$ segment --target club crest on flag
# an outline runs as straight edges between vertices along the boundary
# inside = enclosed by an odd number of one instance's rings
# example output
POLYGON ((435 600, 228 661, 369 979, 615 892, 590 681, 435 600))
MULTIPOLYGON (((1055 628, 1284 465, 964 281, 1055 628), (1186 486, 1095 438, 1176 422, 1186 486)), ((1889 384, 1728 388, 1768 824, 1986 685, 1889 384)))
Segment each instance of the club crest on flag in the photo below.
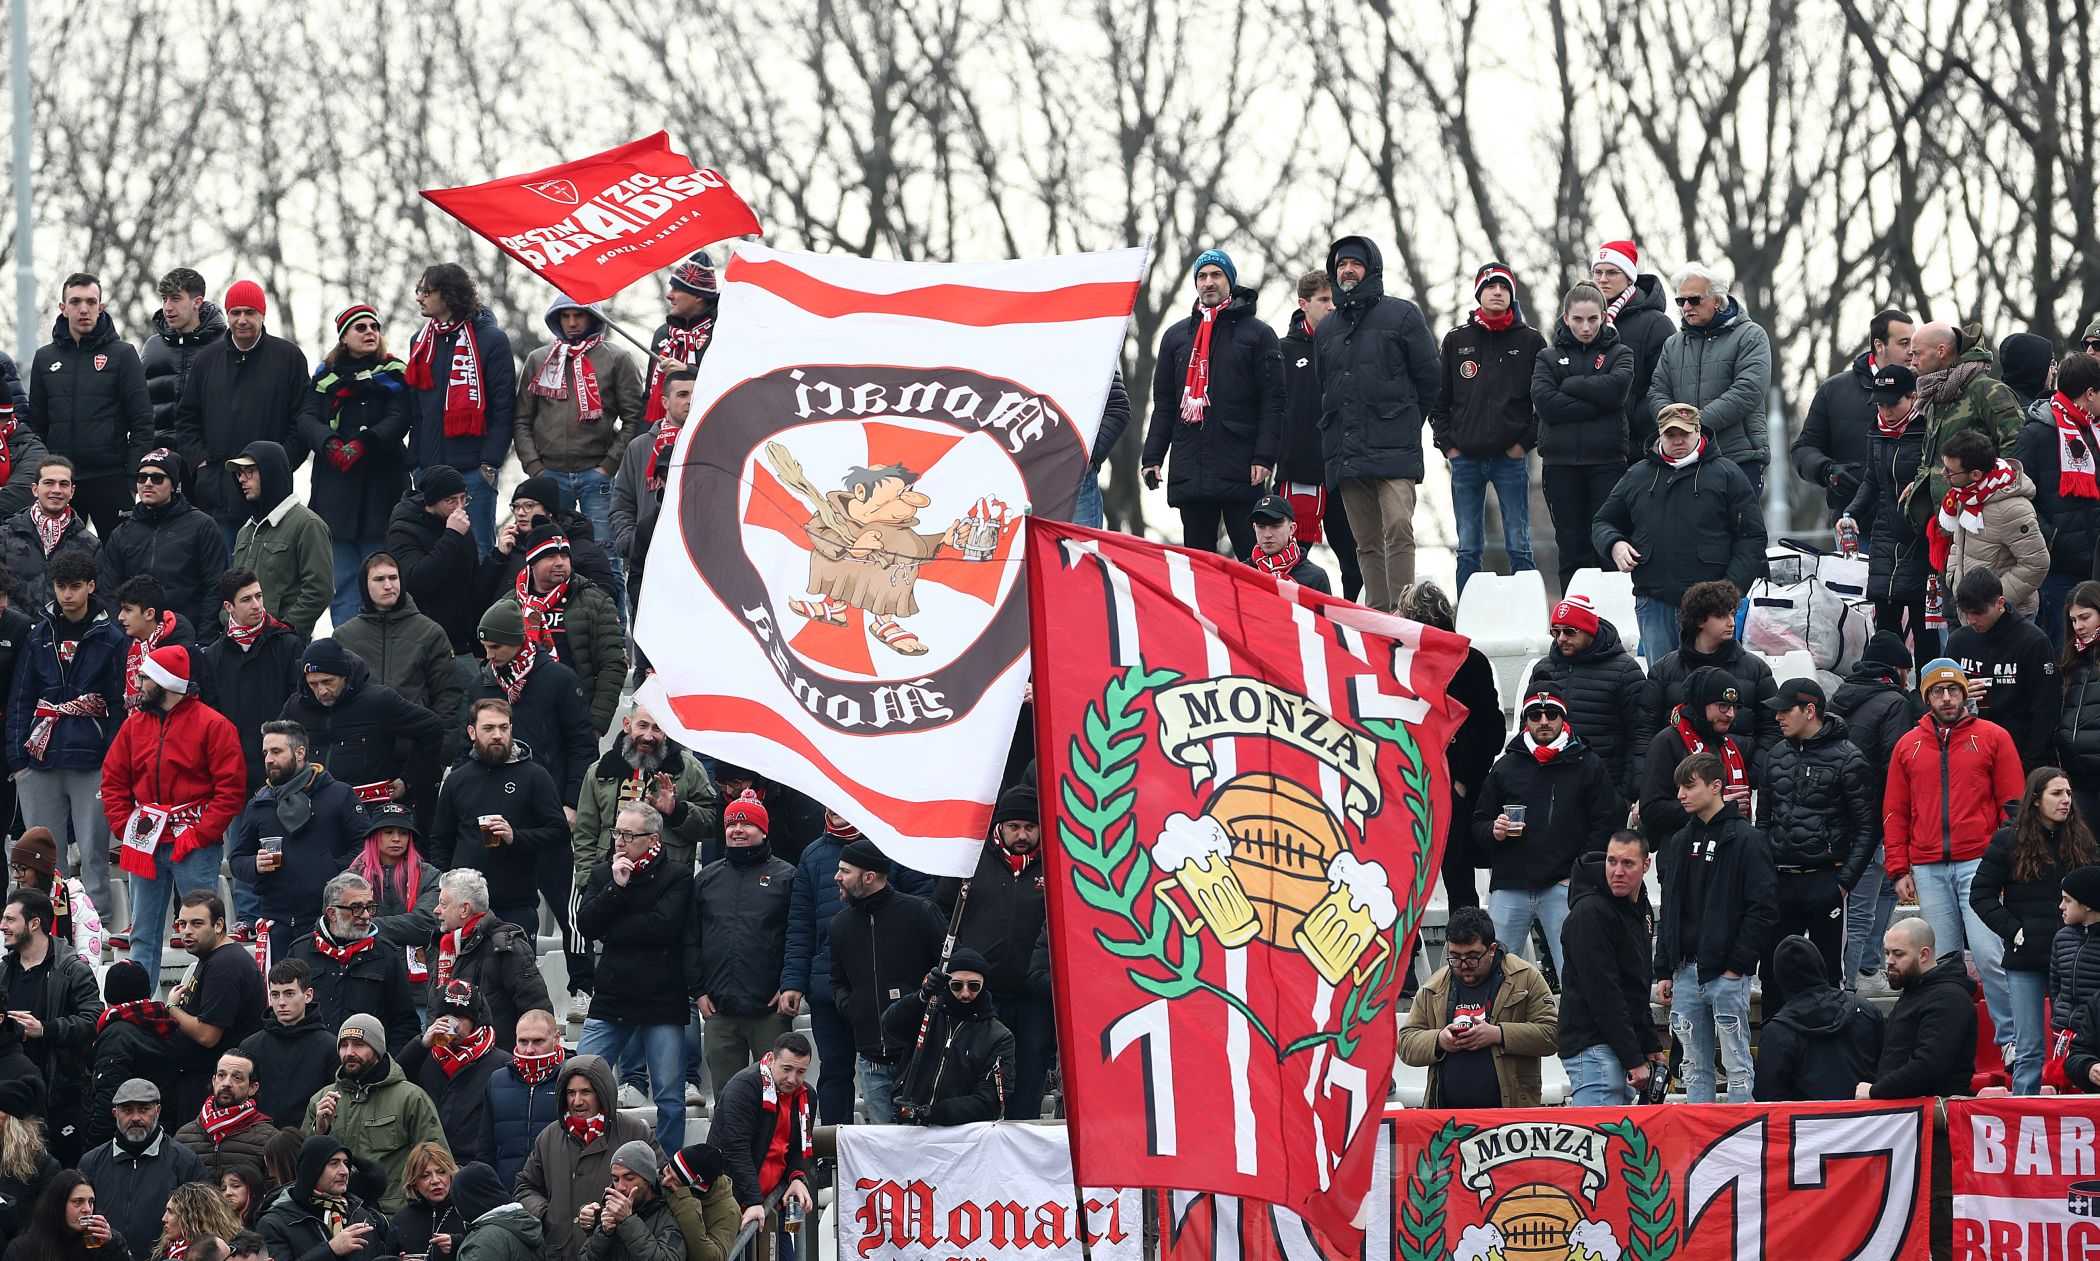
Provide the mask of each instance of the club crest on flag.
POLYGON ((527 189, 551 201, 572 206, 579 204, 580 199, 574 181, 565 179, 538 182, 525 185, 527 189))

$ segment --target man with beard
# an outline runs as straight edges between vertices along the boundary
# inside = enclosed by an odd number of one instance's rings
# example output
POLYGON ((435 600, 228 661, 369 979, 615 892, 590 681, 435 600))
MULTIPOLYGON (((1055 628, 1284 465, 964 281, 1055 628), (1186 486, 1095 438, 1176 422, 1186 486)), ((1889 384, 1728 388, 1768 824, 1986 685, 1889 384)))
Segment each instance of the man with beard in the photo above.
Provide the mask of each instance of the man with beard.
MULTIPOLYGON (((248 792, 253 793, 266 781, 261 734, 263 725, 278 718, 288 697, 300 686, 305 639, 267 612, 261 583, 252 571, 236 568, 220 576, 218 588, 227 632, 203 652, 201 671, 208 680, 209 702, 233 723, 242 740, 248 792)), ((238 920, 253 920, 254 908, 236 899, 238 920)))
POLYGON ((333 1025, 324 1023, 315 1009, 312 970, 304 960, 289 958, 274 962, 266 977, 269 1014, 261 1029, 240 1044, 239 1051, 254 1067, 259 1086, 258 1105, 267 1115, 286 1118, 302 1116, 312 1095, 332 1081, 337 1063, 333 1025))
POLYGON ((894 1039, 881 1021, 890 1004, 911 993, 940 961, 947 922, 928 900, 891 887, 892 861, 864 836, 843 847, 834 878, 843 906, 830 921, 830 979, 835 1008, 851 1028, 860 1088, 870 1124, 891 1124, 895 1121, 894 1090, 897 1062, 910 1050, 910 1041, 894 1039))
POLYGON ((127 579, 144 574, 158 580, 167 596, 162 608, 182 614, 195 628, 214 626, 217 609, 216 584, 219 574, 228 568, 229 552, 223 532, 210 516, 192 505, 179 489, 183 458, 163 446, 148 452, 136 465, 137 505, 106 534, 97 559, 102 590, 116 593, 127 579))
POLYGON ((111 832, 121 845, 120 867, 130 875, 131 958, 157 977, 170 896, 215 891, 222 859, 223 837, 245 803, 246 770, 239 739, 230 721, 192 695, 190 654, 179 646, 161 646, 142 659, 138 710, 125 719, 102 767, 102 804, 111 832))
MULTIPOLYGON (((1887 1016, 1879 1058, 1873 1081, 1859 1081, 1854 1092, 1857 1099, 1903 1099, 1971 1094, 1976 1064, 1977 1020, 1974 1000, 1976 989, 1960 949, 1936 952, 1934 927, 1927 917, 1911 917, 1893 922, 1884 936, 1885 974, 1899 998, 1887 1016)), ((2073 1056, 2068 1069, 2084 1070, 2073 1056)))
POLYGON ((1906 311, 1886 307, 1871 317, 1869 346, 1849 366, 1825 379, 1815 392, 1800 433, 1789 447, 1794 472, 1805 482, 1823 489, 1827 508, 1833 518, 1843 514, 1863 482, 1878 421, 1873 398, 1874 380, 1881 366, 1903 364, 1909 358, 1914 320, 1906 311))
POLYGON ((703 359, 712 336, 719 296, 715 267, 707 250, 698 250, 671 270, 666 294, 667 318, 655 331, 651 341, 653 353, 644 390, 645 404, 644 423, 655 424, 666 415, 665 379, 673 373, 696 370, 703 359))
POLYGON ((206 1178, 203 1163, 194 1152, 161 1129, 162 1098, 158 1087, 143 1078, 131 1078, 116 1088, 112 1108, 117 1128, 114 1136, 79 1159, 80 1172, 96 1187, 111 1227, 127 1239, 158 1239, 167 1202, 177 1187, 206 1178))
POLYGON ((434 989, 456 978, 470 981, 487 1002, 498 1045, 509 1051, 514 1029, 522 1012, 552 1007, 538 964, 533 937, 515 923, 505 922, 491 912, 487 880, 479 870, 455 869, 443 874, 428 953, 434 989))
POLYGON ((358 1154, 324 1132, 308 1138, 299 1151, 295 1183, 273 1201, 257 1224, 273 1261, 329 1257, 347 1261, 374 1261, 393 1254, 386 1204, 369 1205, 349 1190, 353 1162, 358 1154))
POLYGON ((1224 250, 1213 248, 1200 253, 1191 272, 1197 299, 1193 313, 1162 334, 1154 377, 1153 408, 1143 450, 1143 476, 1148 487, 1158 487, 1164 463, 1169 504, 1180 511, 1184 546, 1214 552, 1222 524, 1238 560, 1249 561, 1255 542, 1246 509, 1263 494, 1275 467, 1283 435, 1283 385, 1279 342, 1270 326, 1254 317, 1256 290, 1238 286, 1236 267, 1224 250))
POLYGON ((515 1183, 516 1201, 534 1214, 544 1229, 551 1256, 563 1261, 575 1261, 596 1226, 600 1203, 612 1181, 612 1156, 630 1142, 650 1140, 648 1126, 640 1119, 622 1114, 615 1108, 613 1071, 600 1056, 579 1054, 562 1065, 555 1079, 564 1106, 559 1123, 546 1126, 537 1136, 515 1183))
POLYGON ((1940 505, 1949 487, 1941 457, 1947 442, 1959 430, 1975 430, 1991 440, 2001 456, 2014 454, 2024 415, 2015 393, 1994 374, 1995 355, 1982 339, 1979 324, 1959 328, 1947 322, 1932 322, 1918 329, 1913 337, 1915 396, 1923 417, 1923 446, 1918 468, 1898 472, 1910 476, 1902 501, 1940 505))
POLYGON ((266 1008, 264 984, 251 950, 227 937, 225 907, 216 893, 199 889, 183 896, 176 926, 186 948, 196 961, 187 977, 169 996, 169 1014, 188 1045, 177 1039, 179 1071, 173 1101, 180 1116, 197 1110, 208 1095, 219 1052, 234 1048, 261 1028, 266 1008))
POLYGON ((513 1187, 537 1136, 562 1115, 562 1101, 554 1079, 565 1058, 558 1021, 550 1011, 535 1009, 524 1012, 516 1021, 514 1043, 507 1063, 491 1071, 487 1085, 480 1144, 504 1188, 513 1187))
POLYGON ((433 1023, 401 1051, 401 1070, 429 1096, 437 1108, 449 1150, 457 1162, 492 1161, 495 1153, 487 1141, 489 1128, 486 1109, 492 1075, 511 1064, 511 1055, 496 1046, 496 1031, 490 1024, 486 1001, 470 983, 455 978, 433 994, 433 1023))
POLYGON ((398 1212, 407 1199, 403 1173, 410 1153, 419 1142, 445 1142, 441 1118, 426 1092, 410 1081, 385 1049, 385 1031, 378 1018, 361 1012, 346 1019, 336 1035, 339 1067, 333 1084, 312 1097, 301 1128, 312 1135, 333 1135, 344 1142, 357 1162, 371 1162, 383 1169, 387 1187, 377 1202, 385 1213, 398 1212))
POLYGON ((8 895, 4 911, 0 911, 0 931, 6 934, 8 950, 0 969, 0 1001, 4 1001, 7 1016, 22 1028, 22 1049, 41 1074, 48 1093, 46 1128, 53 1151, 64 1162, 78 1157, 85 1120, 83 1112, 89 1090, 92 1046, 103 1007, 93 969, 72 950, 49 936, 55 913, 49 898, 35 889, 17 888, 8 895))
POLYGON ((215 1183, 230 1169, 246 1164, 266 1169, 265 1147, 278 1128, 256 1102, 259 1085, 255 1064, 236 1049, 221 1055, 212 1079, 212 1093, 197 1116, 176 1132, 177 1140, 192 1150, 204 1165, 208 1179, 215 1183))
POLYGON ((384 1024, 387 1047, 400 1054, 416 1041, 422 1030, 407 972, 405 953, 380 941, 373 929, 374 892, 367 880, 353 872, 342 872, 329 879, 316 900, 323 908, 317 927, 290 946, 290 956, 310 970, 314 1007, 320 1023, 334 1028, 357 1012, 373 1013, 384 1024))
POLYGON ((1009 1082, 1015 1081, 1015 1037, 994 1014, 984 989, 989 965, 977 951, 959 946, 950 958, 947 972, 929 975, 918 991, 892 1004, 882 1017, 885 1037, 911 1047, 923 1025, 925 1037, 918 1053, 908 1052, 898 1071, 897 1104, 899 1121, 907 1124, 954 1125, 1014 1117, 1006 1096, 1009 1082), (930 1021, 925 1018, 930 1005, 934 1009, 930 1021))
POLYGON ((666 861, 678 870, 691 871, 700 848, 718 831, 723 799, 702 761, 672 741, 647 708, 635 701, 620 722, 620 735, 584 778, 572 836, 575 886, 580 890, 587 883, 591 868, 607 858, 611 848, 609 837, 618 810, 629 802, 645 802, 662 817, 666 861))
MULTIPOLYGON (((256 441, 279 443, 290 454, 285 483, 289 488, 289 473, 306 455, 295 435, 296 420, 311 388, 306 355, 294 342, 265 332, 266 300, 261 286, 250 279, 232 283, 225 294, 228 335, 198 353, 172 417, 177 446, 195 474, 196 505, 220 524, 231 550, 233 534, 251 514, 231 462, 256 441)), ((288 617, 306 635, 312 624, 288 617)))
POLYGON ((364 805, 406 799, 411 775, 419 784, 433 777, 446 728, 440 717, 371 678, 369 666, 334 639, 320 639, 308 646, 301 665, 302 685, 285 701, 281 717, 299 722, 308 732, 310 759, 327 767, 333 776, 350 785, 364 805))
POLYGON ((573 579, 571 542, 561 526, 542 522, 522 540, 525 562, 513 586, 498 595, 497 604, 515 604, 520 609, 528 639, 538 651, 574 670, 580 695, 588 705, 592 737, 608 728, 615 711, 627 669, 623 627, 611 595, 592 583, 573 579))
POLYGON ((1603 309, 1604 323, 1616 330, 1620 342, 1633 350, 1635 371, 1627 397, 1627 463, 1638 463, 1656 438, 1655 418, 1646 401, 1655 366, 1668 339, 1675 333, 1661 277, 1640 271, 1638 245, 1629 239, 1603 242, 1593 256, 1590 276, 1605 300, 1603 309))
MULTIPOLYGON (((970 879, 963 919, 956 932, 956 946, 969 948, 985 960, 986 1005, 995 1009, 1014 1039, 1015 1073, 1003 1083, 1008 1119, 1035 1119, 1041 1116, 1041 1098, 1049 1067, 1055 1056, 1055 1034, 1049 997, 1031 992, 1027 976, 1030 955, 1045 922, 1044 872, 1037 793, 1031 783, 1013 786, 1000 796, 994 812, 993 843, 982 848, 976 872, 970 879)), ((952 915, 964 882, 951 878, 938 881, 933 900, 945 915, 952 915)))
POLYGON ((257 934, 267 931, 267 959, 282 956, 295 939, 312 928, 325 884, 348 864, 363 840, 363 816, 353 791, 308 759, 306 732, 298 723, 277 718, 261 727, 266 783, 249 801, 229 832, 228 859, 235 886, 251 888, 258 906, 257 934))
POLYGON ((33 594, 39 604, 50 587, 47 569, 49 560, 61 551, 82 551, 92 562, 99 552, 100 540, 90 527, 87 518, 73 509, 74 477, 72 461, 61 455, 47 455, 36 461, 31 502, 0 524, 0 554, 16 578, 20 591, 33 594))
POLYGON ((1602 618, 1587 596, 1577 595, 1559 601, 1552 609, 1549 625, 1552 647, 1533 667, 1523 694, 1554 693, 1567 703, 1569 723, 1604 762, 1621 797, 1634 800, 1638 793, 1642 750, 1648 739, 1642 708, 1643 672, 1614 624, 1602 618))
POLYGON ((698 942, 695 971, 685 978, 703 1020, 703 1055, 718 1098, 725 1082, 764 1052, 791 1025, 795 1002, 778 989, 786 952, 787 922, 795 869, 772 853, 767 837, 771 822, 765 806, 748 790, 724 809, 725 860, 704 866, 693 885, 693 933, 698 942))
POLYGON ((242 497, 247 519, 240 525, 233 553, 234 565, 255 570, 264 589, 269 611, 289 624, 302 638, 310 637, 321 613, 329 607, 335 588, 332 538, 326 521, 296 497, 291 466, 283 445, 259 440, 226 462, 242 497))
MULTIPOLYGON (((512 706, 502 699, 475 700, 470 728, 471 756, 453 769, 441 787, 432 837, 431 859, 442 871, 464 866, 487 876, 497 918, 530 929, 538 923, 537 855, 549 846, 566 850, 567 823, 553 779, 531 756, 527 746, 512 739, 512 706)), ((570 868, 564 853, 560 869, 565 877, 570 868)))
POLYGON ((612 1182, 606 1192, 596 1222, 596 1229, 583 1250, 584 1261, 650 1261, 687 1255, 687 1241, 659 1185, 662 1174, 657 1154, 646 1141, 630 1141, 616 1151, 611 1162, 612 1182))
POLYGON ((530 751, 530 755, 551 776, 565 809, 572 810, 580 795, 583 777, 593 758, 594 742, 587 704, 579 691, 575 672, 550 654, 528 634, 526 617, 515 603, 501 600, 483 613, 478 632, 485 660, 469 702, 498 698, 512 708, 515 739, 530 751))
POLYGON ((1732 733, 1744 698, 1739 685, 1724 669, 1708 666, 1694 670, 1685 681, 1686 701, 1670 709, 1668 725, 1654 735, 1648 746, 1639 804, 1639 823, 1666 876, 1674 857, 1667 842, 1688 822, 1688 815, 1679 802, 1675 781, 1676 766, 1693 753, 1711 752, 1720 758, 1725 773, 1723 793, 1745 819, 1750 807, 1750 770, 1745 748, 1732 733))
POLYGON ((128 475, 153 438, 152 409, 141 360, 136 351, 118 337, 104 306, 100 282, 94 275, 73 272, 62 284, 62 311, 53 328, 51 341, 36 351, 29 374, 31 423, 50 449, 75 461, 79 508, 93 519, 97 533, 106 540, 132 501, 128 475))

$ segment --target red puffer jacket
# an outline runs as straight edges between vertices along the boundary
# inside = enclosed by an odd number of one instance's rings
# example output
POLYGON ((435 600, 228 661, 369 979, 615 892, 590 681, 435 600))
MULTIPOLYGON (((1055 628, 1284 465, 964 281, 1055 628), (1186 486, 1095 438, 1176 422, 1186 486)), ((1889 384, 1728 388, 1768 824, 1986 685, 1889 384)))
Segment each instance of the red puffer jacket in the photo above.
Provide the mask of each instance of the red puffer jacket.
POLYGON ((1883 821, 1887 872, 1898 880, 1919 864, 1980 859, 1997 829, 2009 821, 2023 790, 2024 776, 2019 756, 2008 731, 1993 722, 1965 714, 1952 726, 1942 727, 1929 712, 1895 744, 1887 779, 1883 821))
POLYGON ((122 851, 121 864, 125 871, 152 878, 152 861, 120 842, 139 803, 180 811, 167 825, 157 857, 178 862, 196 850, 220 843, 245 804, 246 764, 238 735, 230 720, 190 695, 169 711, 143 709, 125 718, 103 763, 102 793, 105 815, 122 851), (185 807, 199 811, 193 824, 187 821, 185 807), (176 837, 171 848, 166 837, 176 837))

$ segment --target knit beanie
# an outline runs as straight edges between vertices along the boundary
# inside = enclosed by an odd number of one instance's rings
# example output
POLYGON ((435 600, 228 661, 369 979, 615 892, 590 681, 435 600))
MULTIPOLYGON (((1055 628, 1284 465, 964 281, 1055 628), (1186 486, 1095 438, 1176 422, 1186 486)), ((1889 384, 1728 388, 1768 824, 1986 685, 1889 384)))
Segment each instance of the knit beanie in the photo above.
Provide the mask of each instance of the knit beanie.
POLYGON ((2042 396, 2049 369, 2053 362, 2052 344, 2047 338, 2028 332, 2010 334, 2000 342, 1997 354, 2000 379, 2022 397, 2030 399, 2042 396))
POLYGON ((705 1190, 724 1172, 725 1162, 719 1149, 711 1144, 697 1143, 686 1147, 669 1158, 668 1164, 688 1186, 700 1190, 705 1190))
POLYGON ((1717 703, 1740 704, 1740 692, 1737 680, 1724 669, 1708 666, 1694 670, 1687 678, 1685 683, 1688 708, 1701 715, 1707 705, 1717 703))
POLYGON ((861 838, 845 846, 840 854, 840 862, 860 869, 886 875, 893 871, 893 862, 871 840, 861 838))
POLYGON ((695 252, 671 270, 669 282, 670 288, 700 296, 714 295, 718 292, 717 276, 710 256, 705 249, 695 252))
POLYGON ((56 845, 51 831, 45 827, 32 827, 25 830, 9 852, 10 861, 14 864, 25 866, 45 876, 55 875, 56 845))
POLYGON ((112 1005, 143 1000, 150 996, 151 988, 147 974, 142 965, 127 959, 112 964, 105 973, 103 979, 103 995, 106 1003, 112 1005))
POLYGON ((1920 695, 1928 696, 1934 687, 1944 684, 1952 684, 1967 690, 1967 675, 1956 662, 1949 658, 1941 657, 1928 662, 1921 671, 1918 686, 1920 695))
POLYGON ((636 1139, 621 1145, 613 1155, 611 1163, 625 1168, 642 1179, 653 1187, 659 1180, 660 1167, 654 1149, 648 1141, 636 1139))
POLYGON ((511 501, 513 505, 520 499, 526 499, 541 505, 550 514, 554 513, 560 505, 561 495, 559 484, 550 476, 543 474, 522 480, 514 489, 511 501))
POLYGON ((384 1025, 375 1017, 369 1014, 357 1013, 346 1018, 341 1025, 336 1039, 338 1044, 347 1039, 357 1039, 374 1050, 384 1053, 387 1049, 386 1031, 384 1025))
POLYGON ((1912 654, 1904 645, 1900 636, 1890 630, 1879 630, 1871 637, 1859 660, 1862 665, 1871 664, 1895 671, 1899 674, 1911 668, 1914 660, 1912 654))
POLYGON ((990 968, 988 961, 982 953, 969 947, 957 947, 950 955, 946 970, 951 975, 960 971, 974 972, 982 976, 989 976, 990 968))
POLYGON ((458 469, 442 464, 426 468, 421 475, 419 489, 426 505, 436 503, 442 500, 465 492, 466 486, 463 475, 458 469))
POLYGON ((768 811, 755 790, 747 788, 738 798, 725 807, 722 816, 724 825, 737 822, 745 822, 757 827, 761 833, 770 833, 770 823, 768 811))
POLYGON ((1206 266, 1217 265, 1224 273, 1229 286, 1237 286, 1237 272, 1236 267, 1229 255, 1221 249, 1213 247, 1198 255, 1192 266, 1191 273, 1192 277, 1206 266))
POLYGON ((480 642, 501 645, 521 645, 526 641, 522 608, 514 601, 506 599, 493 604, 479 620, 477 634, 480 642))
POLYGON ((347 678, 352 670, 353 655, 337 641, 331 638, 318 639, 309 644, 303 656, 301 668, 302 673, 317 673, 347 678))
POLYGON ((2100 864, 2090 864, 2074 869, 2065 875, 2062 882, 2062 891, 2089 909, 2100 909, 2100 864))
POLYGON ((1513 304, 1516 297, 1516 283, 1512 272, 1508 265, 1499 261, 1490 261, 1477 270, 1473 282, 1473 294, 1477 302, 1481 292, 1489 283, 1502 282, 1509 290, 1513 304))
POLYGON ((1551 615, 1549 625, 1555 627, 1565 626, 1594 636, 1599 631, 1601 620, 1588 596, 1579 594, 1567 597, 1556 604, 1551 615))
POLYGON ((459 1167, 452 1180, 451 1200, 463 1223, 471 1224, 487 1213, 510 1202, 512 1193, 502 1183, 493 1169, 481 1161, 472 1161, 459 1167))
POLYGON ((346 308, 335 317, 334 326, 340 338, 351 323, 362 317, 368 317, 376 322, 380 322, 376 309, 369 304, 359 303, 346 308))
POLYGON ((233 282, 225 292, 223 306, 229 312, 243 308, 251 308, 260 313, 267 313, 267 304, 263 289, 256 281, 243 279, 233 282))
POLYGON ((993 819, 993 827, 1008 821, 1037 822, 1039 818, 1038 795, 1033 785, 1023 783, 1014 785, 999 796, 993 819))

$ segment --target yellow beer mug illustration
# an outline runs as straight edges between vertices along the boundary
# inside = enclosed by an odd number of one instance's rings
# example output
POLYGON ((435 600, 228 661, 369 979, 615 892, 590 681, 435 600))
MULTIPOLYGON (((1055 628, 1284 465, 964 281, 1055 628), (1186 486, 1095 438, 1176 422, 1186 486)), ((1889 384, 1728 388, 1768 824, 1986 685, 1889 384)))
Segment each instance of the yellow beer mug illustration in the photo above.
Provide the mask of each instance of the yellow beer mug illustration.
POLYGON ((1328 867, 1329 892, 1307 913, 1291 939, 1329 984, 1340 986, 1375 938, 1378 951, 1357 974, 1358 981, 1391 952, 1383 933, 1397 921, 1397 906, 1383 868, 1376 863, 1362 862, 1346 851, 1335 855, 1328 867))
POLYGON ((1231 840, 1221 823, 1209 816, 1192 817, 1179 813, 1171 815, 1150 853, 1156 866, 1173 873, 1155 886, 1155 893, 1184 931, 1192 933, 1207 927, 1222 945, 1229 948, 1244 946, 1258 934, 1260 925, 1255 909, 1230 861, 1231 840), (1186 894, 1195 908, 1193 915, 1185 913, 1177 900, 1166 895, 1177 886, 1186 894))

